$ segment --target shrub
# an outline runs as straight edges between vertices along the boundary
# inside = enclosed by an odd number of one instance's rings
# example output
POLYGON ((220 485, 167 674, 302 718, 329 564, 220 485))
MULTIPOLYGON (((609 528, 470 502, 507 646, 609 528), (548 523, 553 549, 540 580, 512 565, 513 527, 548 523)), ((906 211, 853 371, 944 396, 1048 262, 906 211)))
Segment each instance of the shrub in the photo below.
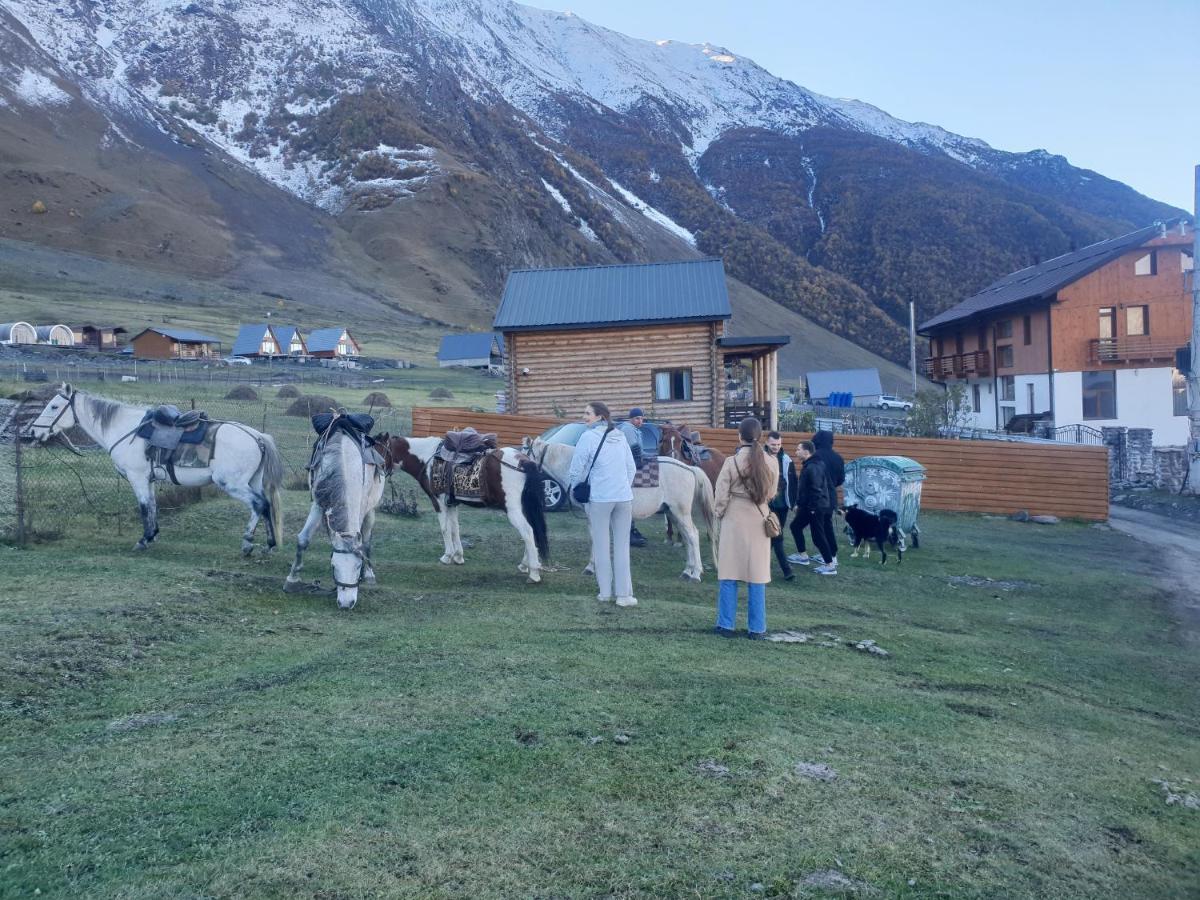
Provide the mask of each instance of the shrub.
POLYGON ((254 401, 259 399, 257 392, 248 385, 236 385, 225 395, 224 399, 231 400, 254 401))
POLYGON ((381 392, 376 391, 368 394, 362 402, 363 406, 378 408, 390 408, 392 405, 387 395, 381 392))
POLYGON ((443 387, 436 387, 429 392, 429 398, 435 400, 447 400, 454 399, 454 394, 449 388, 443 387))
POLYGON ((320 395, 308 395, 297 398, 284 413, 289 416, 306 417, 338 408, 338 401, 331 397, 320 395))
POLYGON ((293 399, 301 396, 301 391, 294 385, 289 384, 281 386, 277 393, 277 398, 286 399, 293 399))

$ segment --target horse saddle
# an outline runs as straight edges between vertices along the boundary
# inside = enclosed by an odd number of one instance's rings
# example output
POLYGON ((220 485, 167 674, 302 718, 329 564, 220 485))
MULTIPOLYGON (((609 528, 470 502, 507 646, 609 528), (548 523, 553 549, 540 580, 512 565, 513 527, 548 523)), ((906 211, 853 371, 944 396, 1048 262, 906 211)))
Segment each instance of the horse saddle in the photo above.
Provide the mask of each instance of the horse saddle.
POLYGON ((447 432, 437 452, 437 457, 454 466, 466 465, 473 462, 489 451, 497 449, 497 433, 480 433, 469 427, 459 431, 451 431, 447 432))
POLYGON ((197 445, 203 443, 207 435, 211 423, 206 413, 200 410, 190 410, 182 413, 175 405, 165 404, 148 411, 135 432, 137 436, 146 440, 151 448, 168 451, 172 451, 181 444, 190 444, 197 445))
POLYGON ((684 438, 682 449, 683 456, 694 463, 705 461, 711 458, 711 449, 700 443, 701 439, 699 432, 692 431, 688 438, 684 438))
POLYGON ((386 466, 386 462, 369 433, 374 426, 374 418, 366 414, 356 414, 325 412, 311 416, 311 423, 318 437, 314 444, 307 468, 312 469, 317 465, 317 461, 331 437, 340 431, 351 439, 359 449, 364 464, 382 468, 386 466))

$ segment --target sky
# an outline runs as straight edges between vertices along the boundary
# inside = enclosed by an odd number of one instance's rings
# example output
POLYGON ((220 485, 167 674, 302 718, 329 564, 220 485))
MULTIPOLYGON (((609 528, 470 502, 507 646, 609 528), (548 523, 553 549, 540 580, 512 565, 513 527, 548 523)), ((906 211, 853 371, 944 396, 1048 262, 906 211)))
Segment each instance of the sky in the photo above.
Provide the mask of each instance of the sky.
POLYGON ((866 101, 904 120, 928 122, 1008 151, 1045 149, 1187 211, 1193 211, 1195 166, 1200 163, 1200 0, 1156 0, 1152 3, 1117 0, 996 0, 966 3, 941 0, 811 2, 776 0, 523 0, 529 5, 573 12, 585 19, 634 37, 715 44, 753 60, 772 73, 823 95, 866 101))

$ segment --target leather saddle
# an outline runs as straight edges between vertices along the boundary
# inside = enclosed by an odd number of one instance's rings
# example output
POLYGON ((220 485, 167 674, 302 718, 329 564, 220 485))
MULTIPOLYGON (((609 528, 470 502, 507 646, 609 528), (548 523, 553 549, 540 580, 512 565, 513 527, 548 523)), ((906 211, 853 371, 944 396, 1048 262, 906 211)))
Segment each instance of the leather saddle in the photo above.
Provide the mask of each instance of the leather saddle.
POLYGON ((364 464, 385 467, 387 463, 369 434, 375 423, 373 417, 366 414, 352 414, 341 412, 325 412, 312 416, 311 424, 318 437, 313 446, 313 450, 307 468, 311 469, 315 468, 322 452, 331 437, 338 432, 345 434, 353 441, 360 451, 364 464))
POLYGON ((174 450, 181 444, 200 444, 205 440, 211 421, 203 410, 189 410, 183 413, 175 405, 165 404, 148 411, 136 431, 137 436, 147 440, 149 448, 169 452, 174 450))
POLYGON ((711 449, 700 443, 701 439, 699 432, 691 431, 689 435, 685 431, 681 449, 681 453, 684 458, 694 463, 711 459, 711 449))
POLYGON ((438 457, 453 466, 465 465, 471 463, 488 451, 498 449, 497 433, 480 433, 469 427, 459 431, 451 431, 447 432, 437 452, 438 457))

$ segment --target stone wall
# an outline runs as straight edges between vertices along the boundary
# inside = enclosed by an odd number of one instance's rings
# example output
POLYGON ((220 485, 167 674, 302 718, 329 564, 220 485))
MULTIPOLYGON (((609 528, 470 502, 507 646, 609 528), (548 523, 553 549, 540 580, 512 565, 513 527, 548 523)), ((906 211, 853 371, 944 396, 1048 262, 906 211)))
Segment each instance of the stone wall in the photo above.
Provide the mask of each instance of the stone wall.
POLYGON ((1155 462, 1155 476, 1154 483, 1156 487, 1174 493, 1179 493, 1182 489, 1183 483, 1188 471, 1188 456, 1186 448, 1180 447, 1167 447, 1165 448, 1156 448, 1154 452, 1155 462))

